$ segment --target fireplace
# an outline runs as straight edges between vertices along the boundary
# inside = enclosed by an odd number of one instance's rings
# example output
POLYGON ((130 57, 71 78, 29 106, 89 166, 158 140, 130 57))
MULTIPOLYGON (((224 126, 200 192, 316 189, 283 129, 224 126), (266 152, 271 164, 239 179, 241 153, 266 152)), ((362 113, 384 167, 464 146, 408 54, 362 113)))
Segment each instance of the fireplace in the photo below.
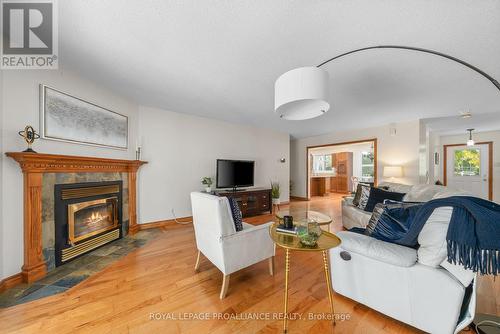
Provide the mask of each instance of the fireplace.
POLYGON ((122 237, 122 181, 61 184, 55 185, 55 263, 59 266, 97 248, 122 237))

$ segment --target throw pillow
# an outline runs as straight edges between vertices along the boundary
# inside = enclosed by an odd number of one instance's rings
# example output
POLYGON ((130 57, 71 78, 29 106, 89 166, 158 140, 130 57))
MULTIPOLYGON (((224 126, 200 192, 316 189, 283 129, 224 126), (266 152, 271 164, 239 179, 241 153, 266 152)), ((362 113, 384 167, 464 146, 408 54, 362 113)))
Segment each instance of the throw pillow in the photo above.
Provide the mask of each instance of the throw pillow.
MULTIPOLYGON (((414 216, 423 204, 421 203, 411 203, 387 201, 386 203, 379 203, 374 210, 374 212, 365 231, 365 234, 380 240, 388 242, 401 244, 397 241, 402 239, 408 232, 414 216)), ((405 245, 403 246, 416 247, 417 243, 410 245, 405 245)))
POLYGON ((353 199, 352 203, 354 206, 358 206, 360 200, 363 187, 368 187, 369 185, 362 183, 358 183, 357 186, 354 198, 353 199))
POLYGON ((371 188, 369 193, 369 197, 365 206, 364 211, 371 212, 373 211, 376 204, 385 202, 384 201, 384 200, 388 200, 401 201, 405 195, 404 193, 393 192, 384 190, 379 188, 371 188))
POLYGON ((441 263, 447 259, 447 246, 446 237, 451 218, 453 211, 453 207, 442 207, 435 209, 424 225, 418 237, 418 242, 420 246, 418 250, 418 262, 425 265, 433 267, 438 267, 441 263))
POLYGON ((378 223, 380 218, 384 212, 386 208, 391 209, 395 209, 403 207, 408 207, 412 205, 422 204, 417 202, 403 202, 390 200, 386 200, 382 203, 376 204, 371 217, 365 229, 364 230, 363 234, 367 235, 371 235, 375 229, 378 223))
POLYGON ((357 206, 359 209, 364 210, 367 204, 370 194, 370 187, 366 186, 362 186, 362 189, 358 205, 357 206))
POLYGON ((371 235, 375 229, 380 218, 383 213, 385 208, 389 204, 379 203, 377 204, 376 204, 371 217, 364 231, 365 236, 366 235, 371 235))
POLYGON ((229 204, 231 211, 232 216, 235 227, 236 232, 243 231, 242 215, 241 211, 236 200, 232 197, 228 197, 229 204))

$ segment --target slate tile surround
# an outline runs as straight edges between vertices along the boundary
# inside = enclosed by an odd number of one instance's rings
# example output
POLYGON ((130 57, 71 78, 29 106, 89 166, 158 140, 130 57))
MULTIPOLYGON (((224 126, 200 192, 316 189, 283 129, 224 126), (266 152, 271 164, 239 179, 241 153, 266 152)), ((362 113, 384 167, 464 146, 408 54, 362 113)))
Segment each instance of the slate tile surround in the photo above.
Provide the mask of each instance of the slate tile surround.
POLYGON ((47 273, 55 269, 55 230, 54 207, 55 203, 54 198, 54 184, 61 184, 78 183, 89 182, 114 181, 123 181, 123 197, 122 220, 122 231, 124 236, 128 234, 129 219, 128 214, 128 210, 129 196, 128 177, 127 173, 44 173, 42 180, 42 250, 47 267, 47 273))

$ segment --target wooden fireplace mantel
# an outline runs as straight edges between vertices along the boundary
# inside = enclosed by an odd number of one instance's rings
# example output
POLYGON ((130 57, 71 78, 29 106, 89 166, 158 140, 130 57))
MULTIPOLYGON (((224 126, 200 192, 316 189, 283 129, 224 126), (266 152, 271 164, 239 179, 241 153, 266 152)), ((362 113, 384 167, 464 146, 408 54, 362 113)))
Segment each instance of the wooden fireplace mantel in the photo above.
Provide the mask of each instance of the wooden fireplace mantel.
POLYGON ((136 160, 127 160, 91 157, 19 152, 9 152, 5 154, 18 162, 24 175, 24 264, 22 268, 22 277, 24 282, 32 282, 42 278, 46 275, 46 266, 42 252, 42 179, 43 173, 84 173, 123 172, 128 174, 129 194, 129 233, 134 234, 138 231, 136 205, 137 207, 136 195, 137 187, 136 182, 138 168, 148 162, 136 160))
POLYGON ((23 172, 52 173, 90 172, 136 172, 140 166, 147 163, 146 161, 132 160, 126 160, 103 158, 48 154, 31 153, 19 152, 8 152, 5 154, 18 162, 23 172))

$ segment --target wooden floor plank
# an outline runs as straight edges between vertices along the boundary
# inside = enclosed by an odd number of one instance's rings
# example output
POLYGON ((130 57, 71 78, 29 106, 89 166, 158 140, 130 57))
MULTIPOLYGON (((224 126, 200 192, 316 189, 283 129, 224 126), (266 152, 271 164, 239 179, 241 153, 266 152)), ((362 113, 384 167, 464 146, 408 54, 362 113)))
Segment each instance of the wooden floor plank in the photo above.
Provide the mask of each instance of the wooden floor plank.
MULTIPOLYGON (((284 252, 278 248, 275 261, 275 275, 270 277, 267 260, 232 274, 228 294, 224 300, 218 299, 223 275, 202 255, 198 273, 193 270, 197 255, 193 228, 189 224, 164 229, 163 233, 157 238, 64 293, 5 309, 0 310, 0 333, 176 333, 280 333, 283 326, 280 319, 244 321, 235 319, 185 320, 150 320, 150 314, 173 314, 205 312, 237 315, 241 314, 282 312, 284 276, 284 252)), ((334 299, 337 312, 350 315, 350 320, 338 322, 334 328, 328 320, 316 320, 300 319, 288 322, 290 333, 420 333, 416 329, 392 319, 352 300, 335 294, 334 299)), ((290 312, 303 314, 328 312, 329 304, 326 294, 321 254, 309 253, 294 253, 291 258, 290 291, 290 312)), ((331 231, 341 230, 340 217, 340 195, 316 198, 309 202, 299 201, 289 204, 293 208, 317 210, 332 216, 335 221, 331 231)), ((478 311, 499 314, 499 284, 489 277, 479 279, 478 311)), ((248 223, 259 224, 272 220, 272 214, 245 219, 248 223)))

